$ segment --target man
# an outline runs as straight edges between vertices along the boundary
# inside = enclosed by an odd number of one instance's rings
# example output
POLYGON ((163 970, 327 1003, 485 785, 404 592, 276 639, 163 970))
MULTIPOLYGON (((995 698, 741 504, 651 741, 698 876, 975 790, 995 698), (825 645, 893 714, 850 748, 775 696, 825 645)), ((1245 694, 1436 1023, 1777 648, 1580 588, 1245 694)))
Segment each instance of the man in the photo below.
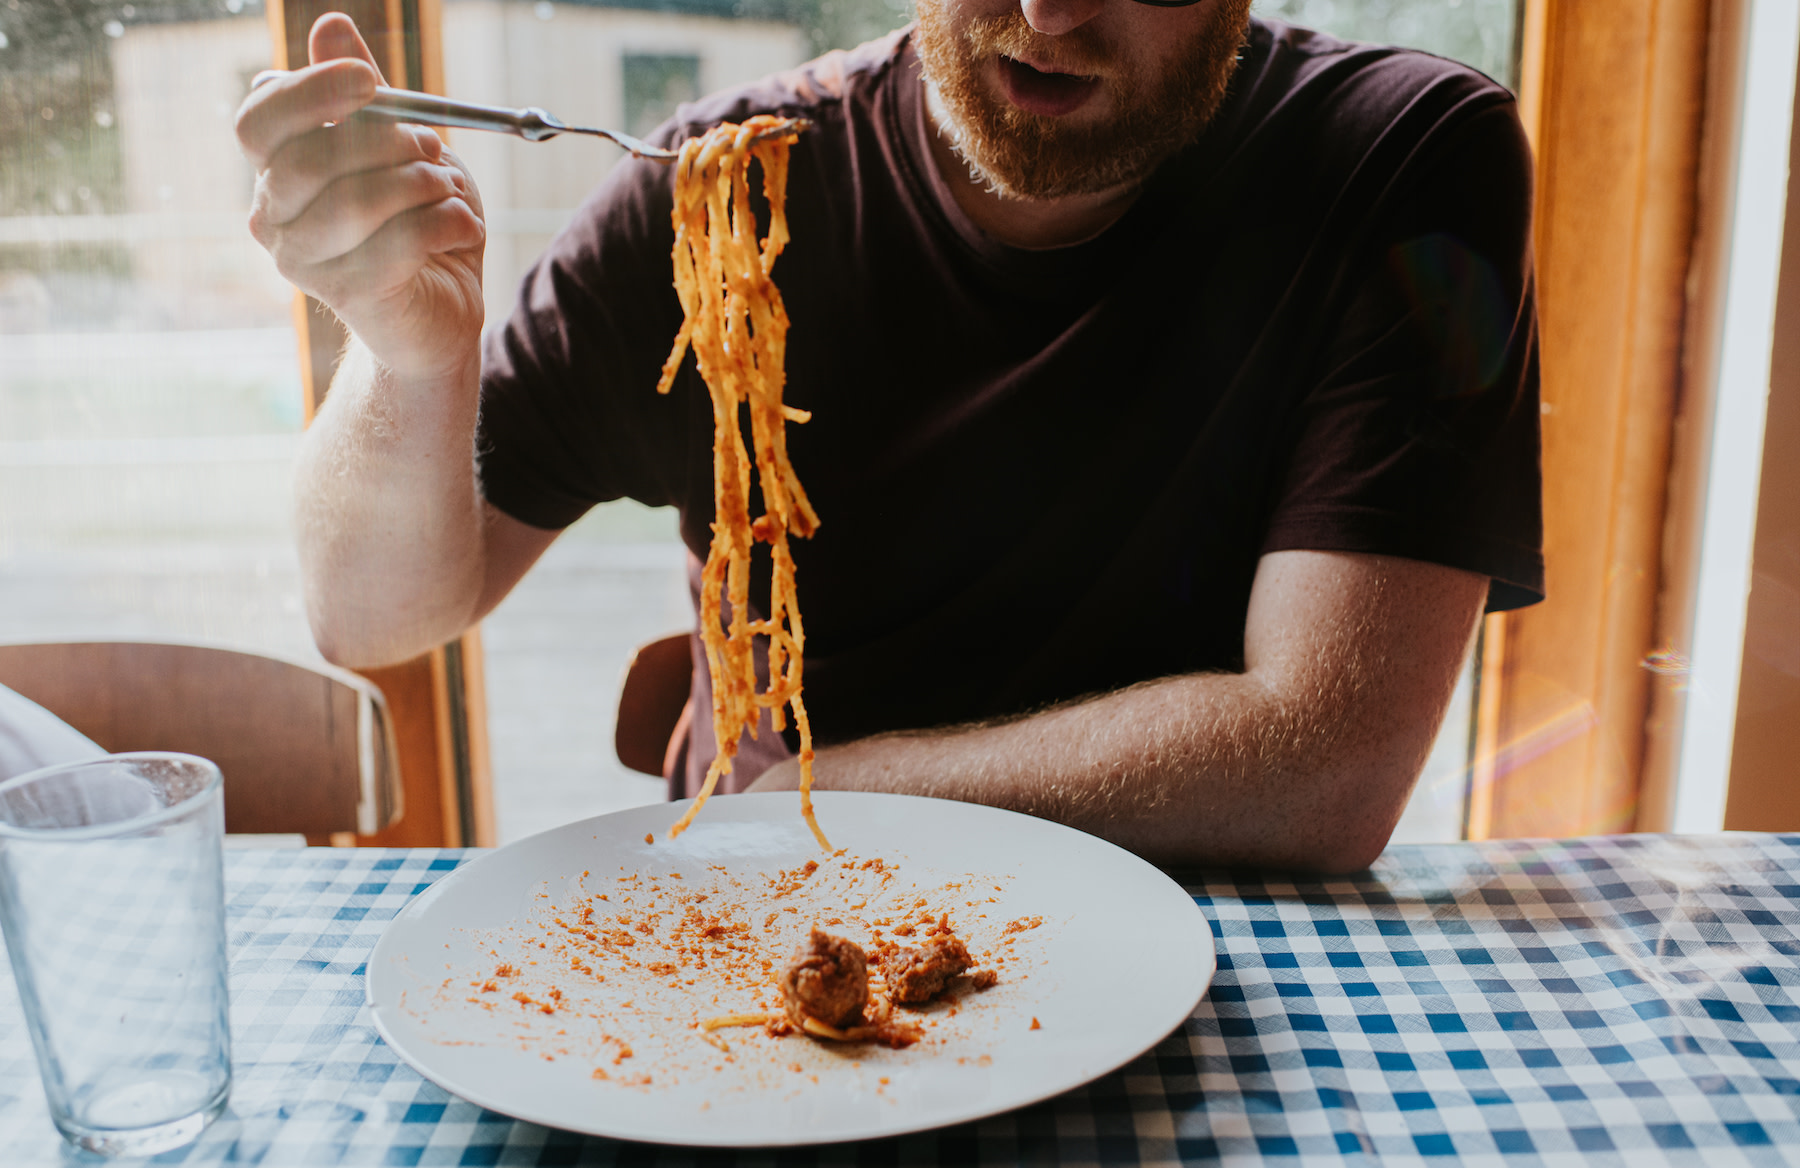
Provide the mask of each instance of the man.
MULTIPOLYGON (((1509 94, 1472 71, 1420 54, 1356 47, 1248 19, 1245 0, 1171 6, 1120 0, 921 0, 917 28, 682 110, 668 140, 761 111, 807 115, 788 183, 793 242, 775 270, 789 310, 788 401, 814 414, 788 441, 823 526, 795 548, 820 787, 926 793, 1011 807, 1088 829, 1159 862, 1357 869, 1384 847, 1436 732, 1479 614, 1541 597, 1528 157, 1509 94)), ((252 228, 291 280, 337 310, 356 337, 302 454, 300 524, 310 619, 325 655, 352 666, 402 659, 450 637, 491 610, 564 527, 595 502, 624 495, 681 508, 684 541, 703 553, 711 514, 710 412, 691 362, 667 399, 651 389, 681 314, 669 285, 669 170, 624 162, 527 277, 515 317, 480 346, 482 213, 473 181, 427 130, 338 123, 369 98, 377 76, 347 19, 324 17, 311 34, 312 66, 255 93, 239 115, 239 138, 260 172, 252 228)), ((791 746, 767 731, 739 757, 737 780, 762 790, 795 785, 791 746)), ((702 668, 684 776, 704 770, 712 740, 702 668)))

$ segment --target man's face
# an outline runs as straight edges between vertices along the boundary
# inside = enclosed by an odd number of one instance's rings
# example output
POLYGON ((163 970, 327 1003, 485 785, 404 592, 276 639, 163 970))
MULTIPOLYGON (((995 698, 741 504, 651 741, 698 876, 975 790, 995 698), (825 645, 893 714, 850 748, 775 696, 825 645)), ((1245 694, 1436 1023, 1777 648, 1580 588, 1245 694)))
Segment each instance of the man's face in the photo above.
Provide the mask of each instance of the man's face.
POLYGON ((1098 192, 1144 179, 1162 160, 1194 139, 1221 103, 1244 35, 1250 0, 1205 0, 1185 8, 1159 8, 1123 0, 1023 0, 957 0, 918 0, 917 48, 927 80, 939 97, 952 144, 978 180, 1002 195, 1035 200, 1098 192))

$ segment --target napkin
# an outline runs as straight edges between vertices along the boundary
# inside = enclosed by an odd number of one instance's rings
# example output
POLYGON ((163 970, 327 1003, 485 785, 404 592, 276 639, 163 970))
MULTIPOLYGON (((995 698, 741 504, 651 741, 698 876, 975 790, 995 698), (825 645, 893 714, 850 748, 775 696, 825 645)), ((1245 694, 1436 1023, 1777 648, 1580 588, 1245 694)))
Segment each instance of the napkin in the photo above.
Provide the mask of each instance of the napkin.
POLYGON ((108 753, 94 742, 41 706, 5 686, 0 686, 0 781, 46 766, 103 756, 108 753))

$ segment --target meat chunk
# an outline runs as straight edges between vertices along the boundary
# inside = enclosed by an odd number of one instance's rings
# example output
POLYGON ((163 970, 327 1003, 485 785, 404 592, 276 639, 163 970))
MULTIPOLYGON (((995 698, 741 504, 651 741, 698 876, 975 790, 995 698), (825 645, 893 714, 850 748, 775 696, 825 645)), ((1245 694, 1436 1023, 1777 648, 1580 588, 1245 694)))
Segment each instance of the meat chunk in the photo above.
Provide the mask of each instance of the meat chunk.
POLYGON ((802 1026, 805 1015, 834 1028, 849 1028, 859 1024, 869 997, 866 954, 858 945, 848 939, 829 934, 814 926, 811 930, 809 941, 798 949, 781 977, 785 1010, 796 1026, 802 1026))
POLYGON ((952 935, 940 935, 929 940, 923 947, 901 949, 890 957, 883 968, 891 997, 897 1003, 922 1003, 942 992, 952 979, 966 971, 973 963, 964 942, 952 935))

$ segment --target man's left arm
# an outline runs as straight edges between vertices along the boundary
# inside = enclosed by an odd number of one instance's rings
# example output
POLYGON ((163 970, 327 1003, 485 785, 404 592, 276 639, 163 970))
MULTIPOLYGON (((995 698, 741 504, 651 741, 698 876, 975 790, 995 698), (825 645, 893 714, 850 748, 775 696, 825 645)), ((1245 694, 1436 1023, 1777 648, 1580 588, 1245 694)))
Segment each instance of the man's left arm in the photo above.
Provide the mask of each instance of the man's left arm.
MULTIPOLYGON (((1342 872, 1365 868, 1385 846, 1430 750, 1488 593, 1488 577, 1423 561, 1357 553, 1282 550, 1262 556, 1249 602, 1243 673, 1209 673, 1159 679, 1006 722, 879 736, 819 750, 814 766, 817 788, 908 793, 983 803, 1036 815, 1093 833, 1162 865, 1255 866, 1342 872)), ((791 759, 761 776, 750 790, 790 789, 798 785, 798 764, 791 759)))

